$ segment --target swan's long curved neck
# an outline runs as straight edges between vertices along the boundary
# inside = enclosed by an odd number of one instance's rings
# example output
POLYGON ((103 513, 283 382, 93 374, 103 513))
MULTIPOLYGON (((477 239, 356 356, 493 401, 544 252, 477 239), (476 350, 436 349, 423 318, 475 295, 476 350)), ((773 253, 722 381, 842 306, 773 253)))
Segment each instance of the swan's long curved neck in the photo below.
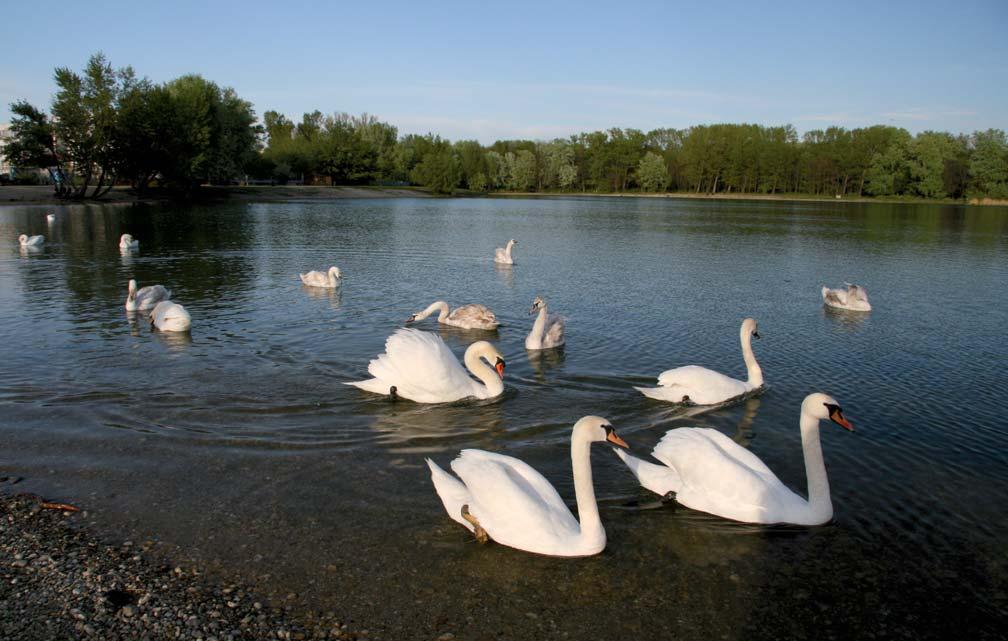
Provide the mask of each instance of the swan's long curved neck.
POLYGON ((416 320, 421 320, 426 318, 436 311, 439 311, 438 322, 445 322, 449 315, 449 305, 444 301, 436 301, 430 305, 423 311, 416 315, 416 320))
POLYGON ((831 500, 829 484, 821 447, 819 428, 819 420, 803 411, 801 416, 800 427, 807 478, 809 507, 814 515, 823 515, 824 521, 832 517, 833 511, 831 500))
POLYGON ((590 542, 605 538, 605 533, 600 518, 593 483, 590 455, 591 441, 575 436, 571 443, 571 457, 574 483, 580 526, 580 536, 583 541, 590 542))
POLYGON ((512 259, 512 249, 515 243, 515 240, 509 240, 505 247, 505 253, 508 259, 512 259))
POLYGON ((484 361, 484 357, 488 358, 492 355, 477 344, 473 344, 466 351, 464 355, 464 362, 468 370, 479 379, 481 380, 485 387, 486 396, 483 398, 491 398, 502 393, 504 388, 502 379, 494 368, 489 365, 484 361))
POLYGON ((540 340, 544 337, 547 315, 547 307, 544 303, 540 308, 538 315, 532 327, 531 334, 540 340))
POLYGON ((755 357, 751 344, 752 336, 752 332, 747 326, 743 325, 740 334, 740 339, 742 348, 743 358, 747 368, 748 376, 748 383, 755 388, 761 387, 764 383, 762 371, 755 357))

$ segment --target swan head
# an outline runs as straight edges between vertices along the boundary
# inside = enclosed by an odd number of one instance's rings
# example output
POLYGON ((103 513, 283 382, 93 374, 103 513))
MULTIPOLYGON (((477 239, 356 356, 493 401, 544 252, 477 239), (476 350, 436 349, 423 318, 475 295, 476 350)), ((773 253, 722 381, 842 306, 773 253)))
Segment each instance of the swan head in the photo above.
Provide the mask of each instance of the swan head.
POLYGON ((328 271, 330 277, 337 280, 341 279, 341 272, 339 268, 333 265, 328 271))
POLYGON ((486 341, 480 341, 473 343, 466 351, 465 358, 467 365, 472 354, 484 360, 492 366, 502 381, 503 380, 506 363, 503 357, 497 349, 490 343, 486 341))
POLYGON ((802 413, 813 417, 818 420, 829 420, 849 431, 854 431, 854 427, 851 422, 846 419, 838 402, 832 397, 826 394, 820 393, 814 393, 807 396, 802 405, 802 413))
POLYGON ((133 241, 133 237, 129 234, 125 233, 121 235, 120 240, 120 244, 128 244, 132 242, 133 241))
POLYGON ((137 282, 134 278, 128 281, 128 294, 130 298, 134 298, 137 290, 137 282))
POLYGON ((514 239, 510 239, 507 244, 510 247, 512 247, 517 244, 517 241, 514 239))
POLYGON ((26 234, 21 234, 19 237, 19 243, 23 245, 27 243, 28 237, 26 234))
POLYGON ((531 308, 529 314, 533 314, 537 311, 546 306, 544 299, 540 296, 536 296, 534 300, 531 308))
POLYGON ((752 318, 747 318, 743 321, 742 326, 743 332, 749 332, 753 338, 760 338, 758 331, 758 326, 756 320, 752 318))
POLYGON ((602 417, 589 415, 582 418, 577 421, 573 428, 572 439, 580 438, 590 442, 600 442, 605 441, 625 449, 629 449, 628 444, 620 437, 616 433, 613 427, 608 420, 602 417))

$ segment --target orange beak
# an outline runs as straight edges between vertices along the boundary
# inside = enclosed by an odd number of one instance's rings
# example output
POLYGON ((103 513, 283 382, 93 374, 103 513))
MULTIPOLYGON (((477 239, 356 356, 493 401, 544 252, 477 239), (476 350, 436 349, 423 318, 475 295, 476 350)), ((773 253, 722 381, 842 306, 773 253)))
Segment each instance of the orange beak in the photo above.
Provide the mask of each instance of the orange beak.
POLYGON ((495 365, 495 368, 502 381, 504 377, 505 365, 504 359, 498 358, 495 365))
POLYGON ((836 408, 830 415, 830 419, 837 424, 849 431, 854 431, 854 427, 843 415, 839 408, 836 408))
POLYGON ((627 443, 613 431, 607 435, 607 441, 625 449, 630 449, 627 443))

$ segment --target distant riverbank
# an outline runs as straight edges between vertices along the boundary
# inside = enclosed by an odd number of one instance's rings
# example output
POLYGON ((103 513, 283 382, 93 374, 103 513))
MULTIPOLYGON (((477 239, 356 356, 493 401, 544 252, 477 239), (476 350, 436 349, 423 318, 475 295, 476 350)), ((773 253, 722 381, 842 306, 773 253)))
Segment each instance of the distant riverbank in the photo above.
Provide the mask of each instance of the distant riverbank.
MULTIPOLYGON (((616 193, 581 192, 464 192, 457 194, 464 197, 503 197, 507 198, 564 197, 698 199, 705 200, 832 202, 939 204, 993 206, 1008 206, 1008 201, 985 198, 967 200, 911 198, 879 198, 851 195, 840 198, 802 194, 780 194, 726 193, 708 194, 691 192, 657 193, 626 192, 616 193)), ((227 200, 253 202, 278 202, 312 200, 390 198, 428 198, 433 197, 427 190, 415 187, 328 186, 279 185, 275 186, 256 185, 252 186, 205 186, 198 191, 197 200, 227 200)), ((79 202, 62 200, 55 197, 51 186, 0 186, 0 204, 16 204, 59 205, 79 202)), ((128 188, 114 188, 100 199, 79 201, 83 203, 116 203, 161 202, 169 199, 155 192, 141 198, 128 188)))

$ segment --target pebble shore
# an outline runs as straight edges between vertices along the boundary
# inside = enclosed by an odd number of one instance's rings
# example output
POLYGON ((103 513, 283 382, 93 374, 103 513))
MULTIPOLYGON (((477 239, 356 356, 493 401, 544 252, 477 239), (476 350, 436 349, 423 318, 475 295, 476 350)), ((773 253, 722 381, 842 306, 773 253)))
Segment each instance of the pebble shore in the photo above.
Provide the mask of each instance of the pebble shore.
POLYGON ((0 495, 0 638, 26 641, 59 639, 235 641, 241 639, 366 639, 367 631, 351 631, 331 613, 320 613, 307 621, 292 621, 285 608, 270 607, 242 585, 213 585, 198 569, 173 567, 147 556, 152 544, 127 541, 115 546, 101 541, 85 529, 74 527, 75 513, 30 494, 0 495))

